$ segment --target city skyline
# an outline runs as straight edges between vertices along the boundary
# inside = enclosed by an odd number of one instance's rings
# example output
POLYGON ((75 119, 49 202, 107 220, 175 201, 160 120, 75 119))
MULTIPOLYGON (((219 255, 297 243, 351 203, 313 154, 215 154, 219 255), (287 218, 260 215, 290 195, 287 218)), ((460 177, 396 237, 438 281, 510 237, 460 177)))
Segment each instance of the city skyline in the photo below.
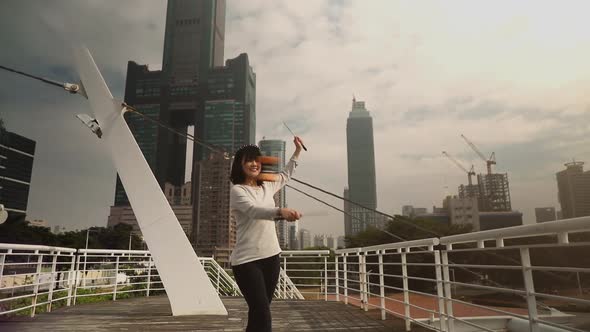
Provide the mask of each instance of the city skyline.
MULTIPOLYGON (((304 140, 309 151, 303 154, 297 177, 337 193, 346 185, 346 162, 345 130, 346 114, 352 93, 369 104, 374 120, 378 204, 385 213, 400 212, 401 205, 437 206, 448 188, 455 188, 466 181, 463 174, 440 157, 440 150, 447 150, 465 165, 474 164, 478 173, 483 173, 485 167, 460 139, 461 131, 471 138, 485 154, 496 152, 498 173, 510 173, 512 208, 525 213, 525 223, 535 222, 534 207, 558 205, 555 174, 571 159, 590 162, 587 148, 589 67, 585 60, 590 53, 589 24, 584 16, 588 5, 582 2, 566 6, 535 1, 535 12, 525 4, 502 5, 458 3, 453 5, 349 2, 227 2, 226 55, 233 56, 246 51, 257 74, 257 140, 264 136, 291 140, 281 123, 284 119, 304 140), (546 21, 558 21, 560 25, 548 27, 546 21)), ((114 190, 114 170, 99 142, 73 117, 89 108, 85 101, 32 81, 0 73, 0 111, 8 130, 38 141, 29 201, 29 219, 46 219, 50 225, 62 225, 72 229, 105 225, 114 190)), ((10 29, 3 31, 7 45, 0 57, 1 64, 58 80, 76 81, 66 46, 84 43, 91 49, 113 92, 122 99, 126 62, 130 59, 149 64, 161 63, 166 3, 82 3, 56 2, 49 6, 33 1, 24 3, 15 2, 0 15, 10 29), (122 13, 134 12, 132 19, 122 13)), ((288 205, 303 211, 302 226, 318 234, 342 228, 342 214, 291 192, 288 205), (328 215, 312 216, 318 209, 328 215)))

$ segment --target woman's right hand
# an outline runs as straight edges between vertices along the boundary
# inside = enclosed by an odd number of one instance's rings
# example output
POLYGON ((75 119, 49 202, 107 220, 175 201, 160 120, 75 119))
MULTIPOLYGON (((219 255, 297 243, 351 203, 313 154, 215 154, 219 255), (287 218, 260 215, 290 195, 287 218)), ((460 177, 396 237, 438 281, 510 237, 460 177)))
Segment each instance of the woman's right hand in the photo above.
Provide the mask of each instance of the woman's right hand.
POLYGON ((302 216, 302 214, 297 211, 293 209, 287 208, 280 208, 280 214, 282 218, 288 221, 294 221, 299 220, 302 216))

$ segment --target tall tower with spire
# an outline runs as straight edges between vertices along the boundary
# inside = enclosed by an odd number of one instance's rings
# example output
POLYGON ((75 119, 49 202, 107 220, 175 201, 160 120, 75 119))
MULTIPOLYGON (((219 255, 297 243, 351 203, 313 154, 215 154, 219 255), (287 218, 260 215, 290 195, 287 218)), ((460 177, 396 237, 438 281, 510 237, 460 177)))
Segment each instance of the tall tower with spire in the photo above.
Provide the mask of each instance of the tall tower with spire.
MULTIPOLYGON (((365 101, 357 101, 353 95, 352 108, 347 121, 347 148, 348 170, 348 196, 350 200, 371 209, 377 209, 375 160, 372 117, 365 107, 365 101)), ((353 217, 345 220, 345 232, 348 237, 364 230, 369 226, 377 226, 376 217, 372 211, 351 204, 346 208, 353 217)))

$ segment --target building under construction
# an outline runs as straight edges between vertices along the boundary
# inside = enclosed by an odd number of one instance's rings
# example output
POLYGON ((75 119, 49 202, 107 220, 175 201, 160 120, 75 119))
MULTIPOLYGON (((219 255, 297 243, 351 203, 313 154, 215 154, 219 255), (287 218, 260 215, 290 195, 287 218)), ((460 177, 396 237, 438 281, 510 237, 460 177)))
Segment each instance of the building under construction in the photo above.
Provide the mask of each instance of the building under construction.
POLYGON ((479 210, 483 212, 500 211, 511 211, 511 202, 508 178, 507 174, 479 174, 477 177, 478 184, 469 184, 465 185, 461 184, 458 188, 458 196, 461 198, 468 198, 473 197, 477 198, 479 210))
POLYGON ((477 185, 469 184, 465 185, 461 184, 458 188, 458 194, 460 198, 465 198, 472 197, 479 198, 479 186, 477 185))
POLYGON ((477 175, 477 185, 472 185, 471 176, 475 174, 473 166, 468 170, 445 152, 443 152, 447 157, 463 170, 467 172, 469 185, 460 185, 458 189, 460 198, 475 197, 478 199, 478 207, 480 212, 492 212, 511 211, 511 202, 508 177, 506 173, 492 173, 492 165, 496 165, 495 154, 493 151, 488 159, 466 136, 460 135, 466 142, 486 164, 487 174, 481 174, 477 175))
POLYGON ((477 176, 478 184, 478 205, 480 211, 511 211, 511 202, 508 177, 506 173, 502 174, 498 173, 493 173, 489 174, 480 174, 477 176))

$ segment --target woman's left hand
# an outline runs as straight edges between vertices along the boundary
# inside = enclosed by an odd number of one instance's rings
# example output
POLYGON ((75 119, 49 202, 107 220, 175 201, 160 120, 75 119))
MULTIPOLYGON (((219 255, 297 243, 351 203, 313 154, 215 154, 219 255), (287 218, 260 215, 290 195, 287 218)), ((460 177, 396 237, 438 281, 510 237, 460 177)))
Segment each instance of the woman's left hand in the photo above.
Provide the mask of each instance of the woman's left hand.
POLYGON ((302 150, 303 143, 300 137, 296 136, 295 136, 293 141, 296 147, 296 151, 299 152, 302 150))

